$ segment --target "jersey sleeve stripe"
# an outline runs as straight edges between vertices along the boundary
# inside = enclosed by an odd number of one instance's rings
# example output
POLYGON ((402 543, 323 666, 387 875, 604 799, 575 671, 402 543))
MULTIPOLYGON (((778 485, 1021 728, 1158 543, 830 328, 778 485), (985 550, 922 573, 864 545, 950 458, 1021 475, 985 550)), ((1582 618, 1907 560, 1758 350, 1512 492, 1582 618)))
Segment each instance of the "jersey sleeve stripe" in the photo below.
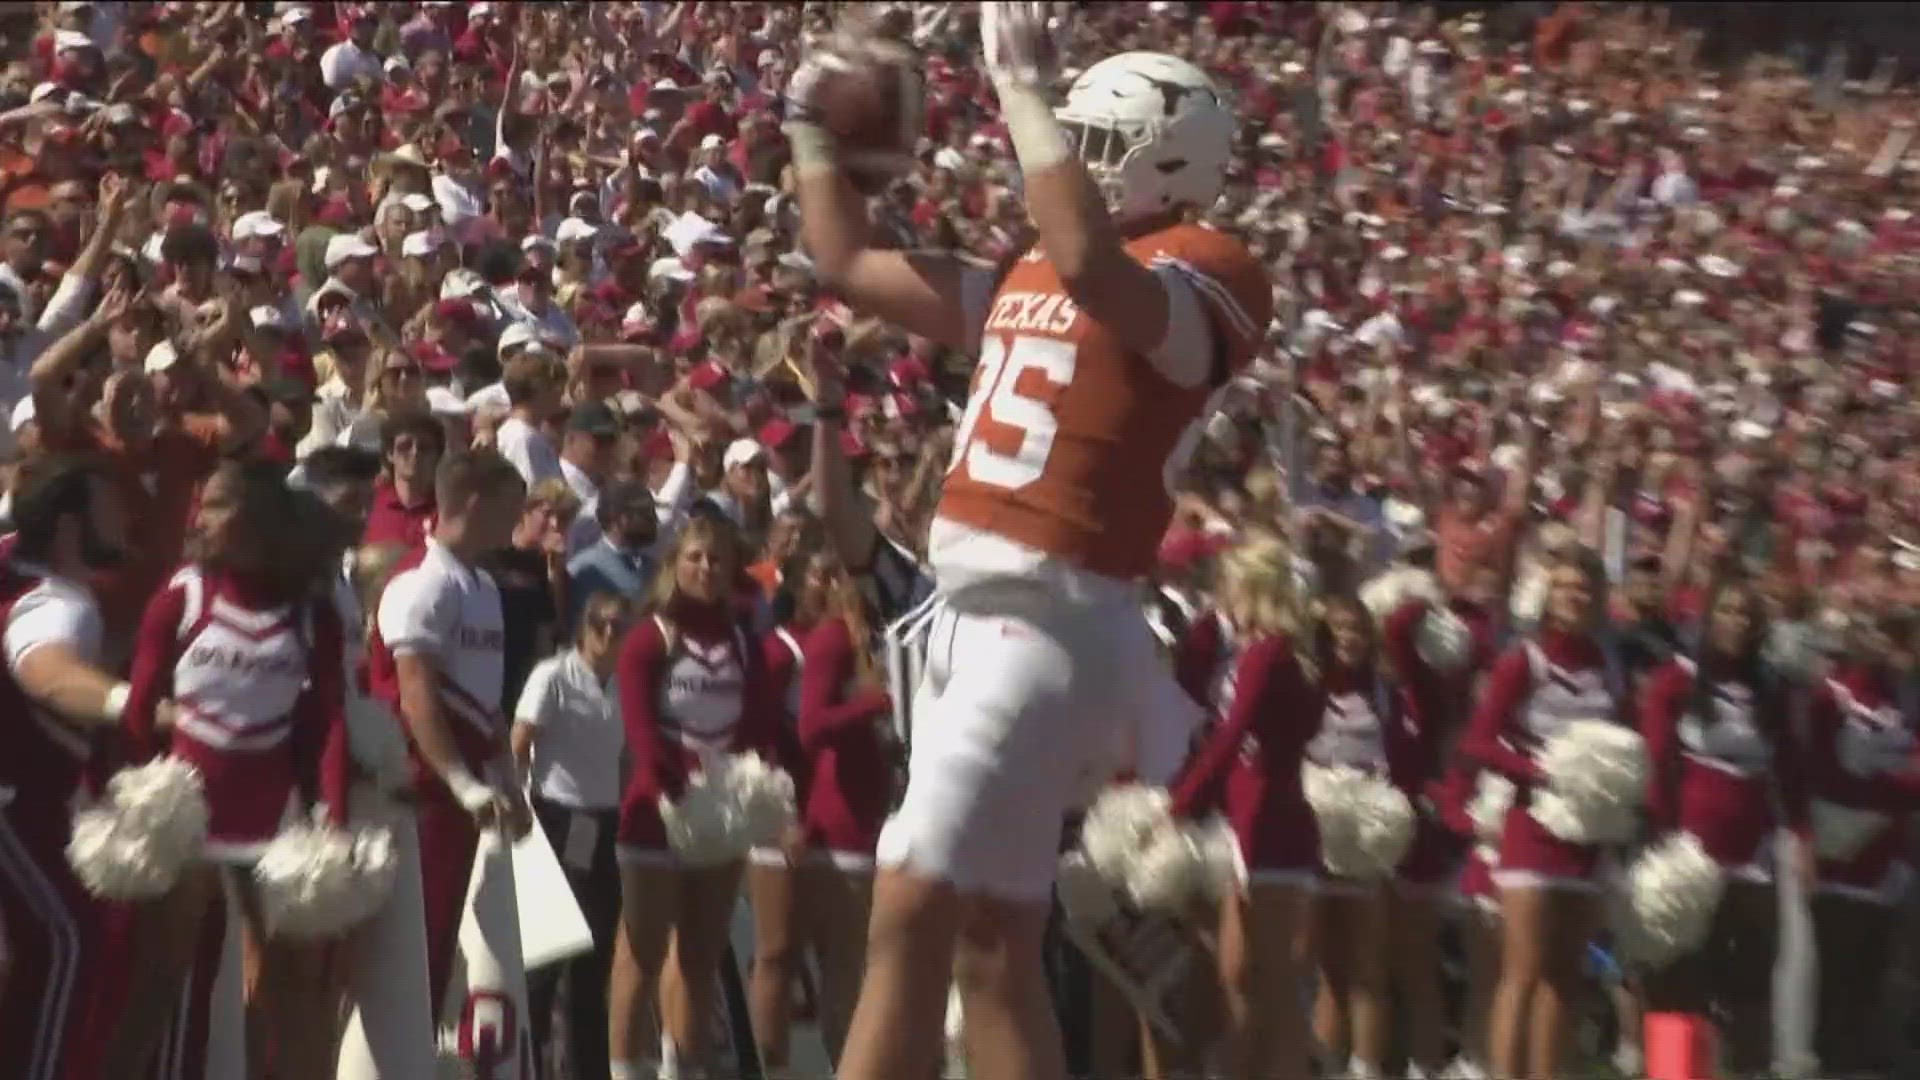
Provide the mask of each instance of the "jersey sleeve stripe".
POLYGON ((1243 307, 1219 281, 1186 261, 1168 255, 1157 255, 1152 262, 1154 266, 1167 266, 1178 272, 1225 316, 1232 330, 1250 342, 1259 341, 1259 330, 1243 307))

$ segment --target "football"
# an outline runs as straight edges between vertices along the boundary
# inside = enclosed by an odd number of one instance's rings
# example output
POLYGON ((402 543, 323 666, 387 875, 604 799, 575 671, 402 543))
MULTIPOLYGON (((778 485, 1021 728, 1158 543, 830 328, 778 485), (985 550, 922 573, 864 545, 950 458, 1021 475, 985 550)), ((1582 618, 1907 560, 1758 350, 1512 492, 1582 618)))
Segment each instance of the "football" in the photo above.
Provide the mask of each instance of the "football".
POLYGON ((871 193, 910 169, 915 145, 922 131, 923 86, 917 59, 909 47, 893 40, 840 38, 821 59, 816 82, 807 95, 818 124, 833 136, 856 187, 871 193))

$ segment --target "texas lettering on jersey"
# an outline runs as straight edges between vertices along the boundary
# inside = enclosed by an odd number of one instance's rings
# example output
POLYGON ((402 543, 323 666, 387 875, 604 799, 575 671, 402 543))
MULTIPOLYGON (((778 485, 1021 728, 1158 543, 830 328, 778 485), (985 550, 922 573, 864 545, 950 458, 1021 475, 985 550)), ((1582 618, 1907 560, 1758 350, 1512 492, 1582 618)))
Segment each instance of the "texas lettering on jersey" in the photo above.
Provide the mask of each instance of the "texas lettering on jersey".
MULTIPOLYGON (((1036 250, 1014 263, 988 308, 970 399, 959 428, 938 514, 945 520, 997 535, 1082 569, 1130 579, 1150 570, 1173 508, 1172 484, 1195 445, 1216 384, 1187 387, 1170 382, 1148 359, 1131 353, 1073 302, 1045 254, 1036 250)), ((1207 318, 1224 377, 1251 361, 1271 316, 1271 292, 1263 267, 1236 239, 1198 225, 1179 224, 1129 241, 1129 256, 1190 286, 1207 318)))

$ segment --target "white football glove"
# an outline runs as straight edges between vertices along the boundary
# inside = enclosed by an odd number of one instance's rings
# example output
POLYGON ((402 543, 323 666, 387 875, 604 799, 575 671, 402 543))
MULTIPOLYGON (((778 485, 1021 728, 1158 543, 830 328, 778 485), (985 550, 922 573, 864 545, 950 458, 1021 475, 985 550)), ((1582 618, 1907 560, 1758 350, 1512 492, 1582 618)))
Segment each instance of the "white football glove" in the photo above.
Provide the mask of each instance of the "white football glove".
POLYGON ((1009 87, 1044 93, 1051 86, 1057 54, 1049 28, 1049 3, 1024 0, 981 3, 980 24, 984 61, 995 87, 1004 94, 1009 87))

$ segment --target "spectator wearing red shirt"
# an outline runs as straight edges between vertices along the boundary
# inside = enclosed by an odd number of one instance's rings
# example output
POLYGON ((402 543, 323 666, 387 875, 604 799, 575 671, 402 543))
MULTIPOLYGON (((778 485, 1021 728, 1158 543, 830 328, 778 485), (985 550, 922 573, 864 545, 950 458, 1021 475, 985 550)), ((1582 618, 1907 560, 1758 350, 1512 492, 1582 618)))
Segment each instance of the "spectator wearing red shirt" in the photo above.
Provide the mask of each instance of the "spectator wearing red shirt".
POLYGON ((430 415, 422 413, 399 413, 388 418, 382 429, 382 452, 387 474, 376 486, 372 507, 362 539, 363 544, 397 543, 410 548, 423 543, 436 517, 434 476, 445 447, 445 429, 430 415))
POLYGON ((688 156, 708 135, 717 135, 724 141, 734 140, 739 134, 738 126, 728 110, 726 103, 733 91, 732 77, 723 70, 715 70, 706 76, 702 98, 691 103, 666 138, 667 148, 683 157, 688 156))

